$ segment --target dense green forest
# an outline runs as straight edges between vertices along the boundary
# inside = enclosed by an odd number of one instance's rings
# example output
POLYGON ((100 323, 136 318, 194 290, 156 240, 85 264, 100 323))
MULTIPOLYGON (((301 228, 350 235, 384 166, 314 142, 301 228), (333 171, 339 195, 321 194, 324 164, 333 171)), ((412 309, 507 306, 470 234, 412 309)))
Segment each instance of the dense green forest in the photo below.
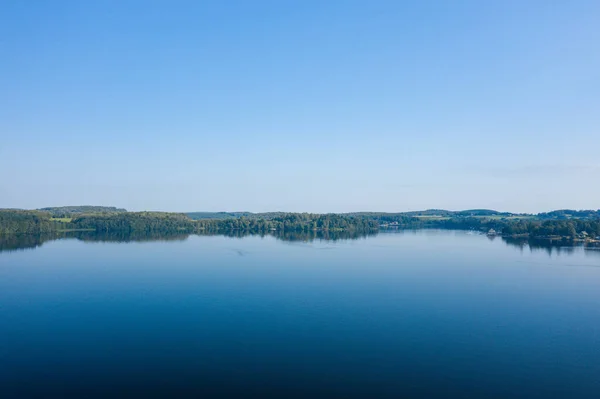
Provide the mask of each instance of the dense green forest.
POLYGON ((542 219, 553 219, 557 220, 576 219, 600 219, 600 210, 582 210, 578 211, 565 209, 566 210, 558 210, 545 213, 540 213, 536 215, 537 218, 542 219))
POLYGON ((335 214, 286 213, 275 213, 271 214, 263 214, 261 218, 253 217, 243 217, 235 219, 227 219, 218 221, 208 220, 201 220, 197 221, 198 230, 207 231, 220 231, 245 230, 258 232, 281 231, 293 231, 297 232, 304 231, 354 231, 377 230, 379 225, 376 221, 365 217, 358 217, 335 214))
POLYGON ((257 232, 284 231, 334 231, 375 230, 380 226, 376 221, 363 217, 356 217, 332 214, 320 215, 321 214, 296 213, 266 214, 262 217, 246 217, 219 219, 208 219, 194 220, 183 214, 151 212, 126 212, 128 213, 97 215, 83 215, 73 219, 71 225, 77 229, 93 229, 101 231, 178 231, 194 233, 201 232, 225 232, 239 230, 257 232))
POLYGON ((58 218, 69 218, 77 215, 86 214, 93 214, 116 213, 127 212, 126 209, 113 207, 97 206, 93 206, 86 205, 82 206, 71 206, 53 207, 49 207, 38 209, 39 211, 46 212, 50 213, 53 217, 58 218))
POLYGON ((60 228, 59 223, 52 220, 49 213, 36 211, 14 210, 0 210, 0 235, 18 234, 21 233, 36 234, 49 233, 60 228))
POLYGON ((325 214, 276 212, 255 214, 244 212, 209 214, 202 218, 200 213, 195 214, 196 220, 188 214, 160 212, 131 212, 121 211, 117 208, 95 207, 64 207, 44 211, 0 210, 0 235, 21 234, 43 234, 71 230, 124 234, 138 233, 211 234, 229 234, 233 232, 246 232, 256 234, 293 234, 315 232, 370 232, 385 228, 437 228, 474 230, 486 232, 492 229, 505 236, 592 238, 600 236, 600 213, 596 211, 557 211, 532 216, 528 215, 522 216, 487 210, 473 210, 450 213, 438 210, 424 211, 420 214, 364 212, 343 214, 325 214))
POLYGON ((251 217, 253 214, 249 212, 191 212, 185 214, 193 220, 212 219, 227 219, 243 217, 251 217))
MULTIPOLYGON (((486 209, 472 209, 468 210, 454 211, 439 209, 427 209, 429 210, 388 213, 390 212, 357 212, 338 214, 344 216, 355 216, 372 218, 379 220, 398 221, 401 219, 407 220, 407 218, 435 218, 439 219, 446 218, 461 218, 472 217, 498 219, 525 219, 548 220, 591 219, 591 220, 600 219, 600 210, 559 210, 543 213, 533 214, 502 212, 486 209)), ((249 212, 191 212, 185 214, 194 220, 215 219, 235 219, 243 217, 257 219, 270 219, 288 214, 284 212, 253 213, 249 212)))
POLYGON ((118 231, 133 232, 133 231, 142 232, 162 231, 167 232, 179 231, 186 232, 193 232, 196 226, 195 222, 184 214, 160 212, 123 212, 125 213, 83 215, 73 218, 69 225, 76 229, 91 229, 100 232, 118 231))
POLYGON ((589 219, 553 220, 523 219, 486 219, 470 217, 466 218, 454 218, 430 223, 444 228, 453 229, 468 229, 484 231, 492 229, 506 236, 526 235, 532 237, 553 237, 558 236, 572 238, 582 238, 586 236, 593 238, 600 236, 600 219, 593 220, 589 219))

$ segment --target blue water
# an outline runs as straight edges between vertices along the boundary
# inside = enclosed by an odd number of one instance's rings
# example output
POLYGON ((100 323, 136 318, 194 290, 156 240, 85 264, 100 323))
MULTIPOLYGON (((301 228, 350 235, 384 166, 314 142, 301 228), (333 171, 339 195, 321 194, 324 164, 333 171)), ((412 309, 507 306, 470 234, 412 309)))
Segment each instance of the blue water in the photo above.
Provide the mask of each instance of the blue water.
POLYGON ((600 398, 600 251, 582 248, 546 249, 509 245, 501 239, 450 231, 419 231, 381 234, 355 240, 288 242, 269 237, 232 238, 191 236, 181 241, 112 243, 65 239, 47 242, 35 249, 0 252, 0 396, 4 398, 41 397, 178 397, 515 398, 600 398))

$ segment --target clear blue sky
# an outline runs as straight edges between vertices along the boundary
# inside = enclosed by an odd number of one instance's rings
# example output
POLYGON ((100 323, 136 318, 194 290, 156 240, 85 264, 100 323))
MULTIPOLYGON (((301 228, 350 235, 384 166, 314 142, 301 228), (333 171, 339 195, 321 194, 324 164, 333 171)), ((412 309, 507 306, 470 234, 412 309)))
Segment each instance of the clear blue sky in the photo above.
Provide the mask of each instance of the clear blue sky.
POLYGON ((37 1, 5 0, 0 3, 0 207, 29 208, 64 205, 114 205, 132 210, 209 211, 223 210, 340 212, 365 210, 396 211, 432 208, 491 208, 510 211, 542 211, 559 208, 600 208, 600 3, 596 1, 274 1, 37 1))

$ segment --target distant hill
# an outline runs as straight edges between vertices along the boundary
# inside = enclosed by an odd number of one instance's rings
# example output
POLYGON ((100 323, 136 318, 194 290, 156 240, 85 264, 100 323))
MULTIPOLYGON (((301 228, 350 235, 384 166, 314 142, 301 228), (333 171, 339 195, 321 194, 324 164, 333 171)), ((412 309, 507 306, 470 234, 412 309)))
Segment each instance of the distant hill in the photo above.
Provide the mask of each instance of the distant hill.
POLYGON ((600 210, 574 210, 565 209, 561 210, 557 210, 549 212, 544 213, 540 213, 536 216, 541 219, 565 220, 568 219, 600 219, 600 210))
POLYGON ((501 216, 499 215, 509 216, 513 215, 512 213, 502 212, 486 209, 472 209, 468 210, 460 211, 453 212, 454 215, 463 216, 501 216))
POLYGON ((428 210, 401 212, 400 214, 408 216, 435 216, 448 217, 452 216, 455 212, 447 210, 439 209, 426 209, 428 210))
POLYGON ((67 217, 76 216, 84 214, 95 214, 102 213, 100 214, 127 212, 127 210, 122 208, 99 206, 94 206, 85 205, 81 206, 74 206, 52 207, 40 208, 39 211, 49 212, 53 217, 67 217))
MULTIPOLYGON (((574 210, 566 209, 536 214, 522 214, 507 212, 501 212, 489 209, 471 209, 455 211, 440 209, 428 209, 419 211, 395 212, 354 212, 337 214, 354 217, 364 217, 384 221, 402 217, 410 217, 422 219, 441 218, 467 218, 471 217, 496 219, 511 218, 533 218, 543 220, 563 220, 574 219, 595 220, 600 219, 600 210, 574 210)), ((285 212, 269 212, 255 213, 243 211, 233 212, 226 212, 188 212, 184 214, 192 220, 223 220, 245 218, 270 220, 284 216, 291 213, 285 212)), ((66 218, 92 214, 107 214, 127 212, 126 209, 114 207, 84 205, 80 206, 46 207, 37 210, 50 213, 54 218, 66 218)))
POLYGON ((238 219, 242 217, 256 219, 264 219, 268 220, 286 215, 291 213, 285 212, 268 212, 260 213, 244 212, 238 211, 240 212, 189 212, 185 214, 189 217, 194 220, 215 220, 238 219))
POLYGON ((349 213, 349 215, 360 216, 399 216, 422 217, 466 217, 473 216, 477 217, 490 216, 513 216, 517 214, 506 212, 501 212, 493 210, 483 209, 474 209, 458 211, 454 211, 439 209, 426 209, 428 210, 416 211, 412 211, 392 213, 380 212, 361 212, 349 213))
POLYGON ((249 212, 190 212, 185 214, 191 219, 196 220, 215 220, 236 219, 242 217, 247 217, 253 214, 249 212))

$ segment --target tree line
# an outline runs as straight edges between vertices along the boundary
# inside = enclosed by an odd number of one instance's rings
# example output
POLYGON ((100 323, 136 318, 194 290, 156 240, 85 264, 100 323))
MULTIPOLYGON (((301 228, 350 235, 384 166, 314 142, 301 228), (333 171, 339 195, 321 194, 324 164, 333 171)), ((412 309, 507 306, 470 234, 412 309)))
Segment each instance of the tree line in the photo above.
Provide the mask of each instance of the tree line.
POLYGON ((126 209, 114 207, 96 206, 83 205, 81 206, 73 206, 51 207, 41 208, 37 210, 39 211, 51 213, 52 217, 59 218, 69 218, 75 215, 88 214, 117 213, 126 212, 128 211, 126 209))
POLYGON ((423 227, 433 227, 437 226, 448 229, 461 229, 485 231, 493 229, 500 234, 507 236, 518 236, 522 235, 536 238, 561 236, 559 237, 575 238, 585 235, 593 238, 600 236, 600 219, 596 220, 584 219, 552 220, 520 219, 491 219, 469 217, 465 218, 455 218, 444 220, 424 222, 423 227))
POLYGON ((5 235, 25 233, 30 234, 40 234, 53 232, 59 229, 58 222, 53 221, 49 213, 36 211, 12 210, 0 210, 0 235, 5 235))
POLYGON ((194 220, 185 214, 162 212, 108 212, 85 214, 70 214, 71 218, 65 219, 55 217, 56 213, 37 211, 13 210, 0 210, 0 235, 19 234, 42 234, 67 230, 84 230, 96 232, 149 233, 222 234, 238 231, 256 234, 326 232, 372 232, 384 227, 410 228, 430 228, 463 229, 486 231, 494 228, 498 233, 508 236, 526 235, 532 237, 544 237, 557 236, 574 238, 583 235, 594 237, 600 236, 600 219, 518 219, 490 217, 459 216, 436 218, 407 216, 406 214, 374 213, 339 214, 289 213, 282 212, 259 214, 246 214, 240 217, 219 219, 215 218, 194 220))

